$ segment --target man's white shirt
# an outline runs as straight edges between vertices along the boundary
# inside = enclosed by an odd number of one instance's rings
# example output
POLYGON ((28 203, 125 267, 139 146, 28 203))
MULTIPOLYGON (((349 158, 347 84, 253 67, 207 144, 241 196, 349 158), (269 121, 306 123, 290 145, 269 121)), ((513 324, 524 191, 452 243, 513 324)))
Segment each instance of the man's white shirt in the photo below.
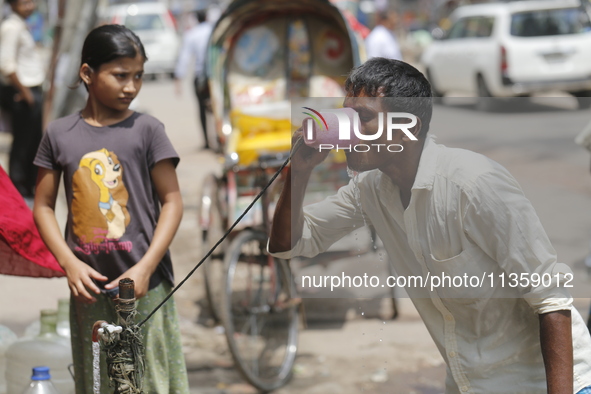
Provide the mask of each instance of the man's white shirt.
POLYGON ((381 57, 398 60, 402 60, 402 55, 397 40, 392 32, 382 25, 377 25, 366 38, 365 42, 367 55, 368 59, 375 57, 381 57))
MULTIPOLYGON (((375 170, 360 174, 358 181, 360 209, 355 199, 355 187, 352 181, 335 195, 321 202, 304 207, 305 222, 302 237, 291 251, 273 254, 281 258, 300 256, 312 257, 326 250, 340 238, 364 226, 365 221, 371 223, 382 240, 397 274, 403 276, 449 275, 454 276, 492 274, 494 278, 512 273, 536 274, 562 278, 572 273, 568 265, 557 263, 556 254, 531 204, 525 197, 516 180, 500 165, 482 155, 437 144, 429 137, 425 143, 408 207, 404 210, 397 186, 382 172, 375 170)), ((521 292, 506 285, 503 289, 497 279, 492 287, 487 279, 481 288, 461 287, 441 288, 431 292, 421 288, 406 288, 447 364, 446 393, 546 393, 546 379, 540 344, 538 314, 571 309, 574 358, 574 393, 591 384, 591 339, 585 323, 572 304, 572 298, 564 288, 556 286, 556 280, 549 286, 527 287, 521 292)))
POLYGON ((28 87, 40 86, 44 81, 45 77, 44 64, 36 47, 33 37, 28 28, 24 19, 13 12, 0 26, 0 81, 6 84, 9 84, 7 77, 11 74, 16 72, 17 77, 22 85, 28 87))
POLYGON ((175 70, 175 78, 182 79, 186 75, 188 66, 193 58, 194 63, 194 73, 195 77, 203 77, 205 70, 205 61, 207 50, 207 45, 214 25, 209 22, 202 22, 192 28, 184 35, 181 49, 175 70))

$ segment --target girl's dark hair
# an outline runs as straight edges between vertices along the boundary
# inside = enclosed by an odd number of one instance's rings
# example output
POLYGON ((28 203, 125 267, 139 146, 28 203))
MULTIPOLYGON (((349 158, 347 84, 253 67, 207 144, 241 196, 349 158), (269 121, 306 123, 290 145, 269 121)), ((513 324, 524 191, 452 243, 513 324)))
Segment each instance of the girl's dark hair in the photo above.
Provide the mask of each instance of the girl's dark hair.
POLYGON ((422 127, 418 137, 424 137, 429 129, 432 113, 432 92, 430 84, 422 73, 412 66, 402 61, 376 57, 370 59, 352 71, 345 82, 345 89, 347 93, 356 96, 363 92, 369 96, 377 97, 382 93, 386 105, 392 110, 398 112, 409 112, 421 118, 422 127))
POLYGON ((143 44, 137 35, 129 29, 121 25, 103 25, 92 30, 87 36, 83 45, 81 59, 81 65, 85 63, 89 65, 92 69, 96 71, 104 64, 121 57, 126 57, 135 58, 138 53, 147 61, 147 58, 143 44))

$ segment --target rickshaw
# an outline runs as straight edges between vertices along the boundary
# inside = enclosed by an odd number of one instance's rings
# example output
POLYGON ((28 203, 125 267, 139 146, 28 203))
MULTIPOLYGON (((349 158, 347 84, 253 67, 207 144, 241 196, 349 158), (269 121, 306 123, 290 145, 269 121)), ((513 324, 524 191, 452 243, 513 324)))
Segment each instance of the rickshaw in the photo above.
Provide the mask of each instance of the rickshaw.
MULTIPOLYGON (((344 82, 351 69, 363 62, 364 52, 361 39, 354 33, 339 10, 327 0, 238 0, 231 3, 217 22, 210 38, 206 67, 211 100, 212 117, 222 172, 207 176, 203 185, 199 211, 199 224, 202 230, 203 253, 209 251, 242 213, 290 154, 292 132, 300 126, 292 124, 290 99, 305 97, 344 97, 344 82)), ((261 198, 262 203, 254 206, 229 233, 227 239, 217 247, 203 266, 207 297, 212 315, 223 324, 230 351, 237 367, 246 380, 261 391, 270 391, 282 386, 290 379, 296 354, 300 304, 287 261, 270 257, 266 251, 270 218, 282 182, 279 178, 261 198)), ((346 163, 343 157, 328 164, 333 169, 346 170, 346 163)))

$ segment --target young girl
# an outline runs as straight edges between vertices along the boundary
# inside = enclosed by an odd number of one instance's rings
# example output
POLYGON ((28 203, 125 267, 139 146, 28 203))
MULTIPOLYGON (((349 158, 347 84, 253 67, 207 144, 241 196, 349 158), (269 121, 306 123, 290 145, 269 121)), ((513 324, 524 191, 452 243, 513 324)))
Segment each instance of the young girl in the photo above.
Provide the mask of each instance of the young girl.
MULTIPOLYGON (((162 123, 152 117, 129 110, 129 105, 140 91, 144 64, 147 59, 142 43, 133 32, 120 25, 105 25, 91 31, 84 42, 79 75, 89 94, 86 106, 81 112, 56 120, 49 125, 34 162, 40 168, 35 199, 34 216, 43 239, 66 272, 72 296, 71 313, 72 344, 77 394, 92 394, 92 358, 91 333, 93 324, 98 320, 117 322, 112 299, 107 294, 116 288, 120 279, 129 278, 134 280, 140 318, 147 316, 171 290, 173 281, 172 265, 168 249, 182 217, 182 202, 175 170, 179 158, 166 135, 162 123), (65 240, 60 234, 54 211, 60 178, 63 172, 68 208, 68 216, 65 240)), ((143 391, 150 394, 188 393, 188 385, 175 304, 172 298, 142 327, 145 347, 145 374, 143 391)), ((110 392, 104 359, 101 363, 101 391, 110 392)))

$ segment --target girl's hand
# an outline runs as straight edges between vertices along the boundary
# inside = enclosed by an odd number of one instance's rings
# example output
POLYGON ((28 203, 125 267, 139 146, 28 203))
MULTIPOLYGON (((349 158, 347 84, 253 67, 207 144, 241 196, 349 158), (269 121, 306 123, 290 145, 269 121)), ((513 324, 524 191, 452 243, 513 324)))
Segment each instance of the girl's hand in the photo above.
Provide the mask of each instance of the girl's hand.
POLYGON ((37 184, 35 192, 34 218, 43 240, 56 258, 66 273, 69 287, 73 296, 80 302, 93 304, 96 300, 89 291, 99 294, 100 290, 92 280, 107 281, 108 279, 77 258, 70 249, 62 235, 55 215, 55 205, 60 181, 61 171, 39 168, 37 184))
POLYGON ((160 215, 150 247, 144 256, 131 268, 104 287, 110 289, 117 287, 121 279, 128 278, 134 280, 135 297, 138 299, 144 296, 148 293, 150 277, 155 271, 166 252, 179 225, 182 215, 183 205, 173 160, 169 159, 158 161, 151 170, 151 176, 160 201, 162 205, 160 215))
POLYGON ((68 281, 68 285, 73 295, 78 301, 89 304, 96 302, 96 299, 88 290, 100 295, 100 290, 92 279, 100 281, 108 281, 107 277, 101 274, 88 265, 78 259, 74 258, 73 259, 62 264, 62 266, 66 272, 68 281))
POLYGON ((106 285, 105 284, 105 289, 111 289, 119 286, 119 281, 123 279, 128 278, 134 281, 135 298, 139 299, 146 295, 148 291, 151 274, 148 270, 145 269, 142 264, 139 263, 134 266, 122 274, 122 275, 106 285))

